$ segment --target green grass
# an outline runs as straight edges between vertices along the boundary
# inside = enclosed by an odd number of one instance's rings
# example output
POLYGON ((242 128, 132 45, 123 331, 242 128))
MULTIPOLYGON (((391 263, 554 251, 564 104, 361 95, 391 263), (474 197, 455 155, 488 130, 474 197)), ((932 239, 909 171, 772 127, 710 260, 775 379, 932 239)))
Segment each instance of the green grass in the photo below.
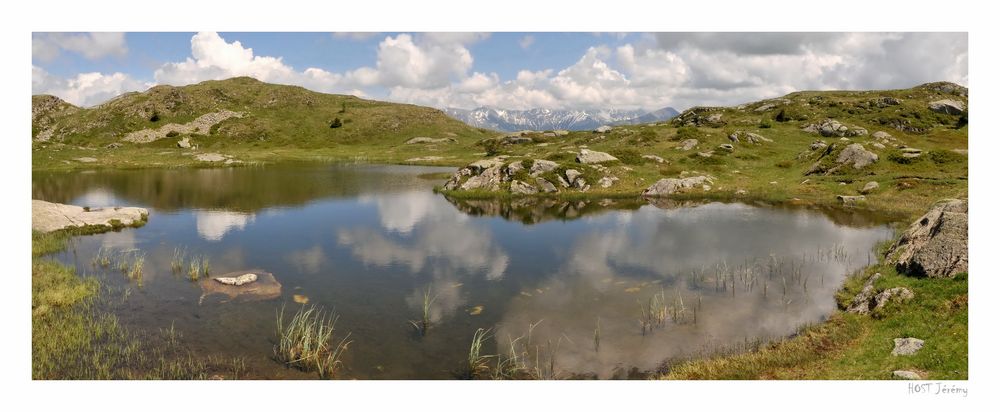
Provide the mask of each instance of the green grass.
POLYGON ((280 310, 277 316, 277 336, 278 342, 274 348, 274 354, 276 359, 289 366, 308 371, 316 371, 320 378, 334 378, 343 365, 342 359, 352 341, 349 340, 350 332, 338 342, 335 337, 335 325, 338 318, 336 314, 326 314, 315 306, 307 308, 303 305, 286 325, 284 318, 284 307, 280 310))
POLYGON ((418 321, 409 321, 410 325, 422 336, 425 336, 431 325, 431 309, 434 302, 437 299, 438 295, 431 295, 431 286, 428 286, 423 294, 422 305, 422 318, 418 321))

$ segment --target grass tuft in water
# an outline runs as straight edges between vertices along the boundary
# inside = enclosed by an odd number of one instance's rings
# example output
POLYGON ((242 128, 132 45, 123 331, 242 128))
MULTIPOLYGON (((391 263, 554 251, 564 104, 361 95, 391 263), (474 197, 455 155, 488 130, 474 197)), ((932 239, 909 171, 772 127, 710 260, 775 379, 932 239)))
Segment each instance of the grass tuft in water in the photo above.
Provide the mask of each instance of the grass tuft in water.
POLYGON ((320 378, 334 378, 343 365, 342 358, 351 343, 349 333, 337 343, 335 343, 335 325, 338 318, 336 314, 325 314, 322 309, 312 306, 307 308, 303 305, 286 325, 284 321, 284 306, 277 314, 277 332, 278 344, 274 346, 274 352, 275 358, 289 366, 308 371, 312 370, 317 372, 320 378))
POLYGON ((470 347, 466 363, 466 367, 463 373, 463 377, 467 379, 474 379, 487 373, 489 370, 488 362, 492 355, 483 355, 483 343, 491 337, 490 333, 492 329, 488 329, 478 328, 474 334, 470 347))
POLYGON ((198 281, 201 276, 201 257, 195 256, 190 259, 188 270, 188 276, 191 281, 198 281))
POLYGON ((438 295, 431 296, 432 291, 430 286, 428 286, 423 295, 422 308, 422 319, 418 321, 410 320, 409 322, 413 327, 421 336, 425 336, 431 325, 430 313, 433 302, 437 299, 438 295))
POLYGON ((175 247, 173 251, 173 255, 171 261, 171 268, 172 272, 176 273, 180 273, 183 271, 187 253, 186 248, 181 248, 175 247))

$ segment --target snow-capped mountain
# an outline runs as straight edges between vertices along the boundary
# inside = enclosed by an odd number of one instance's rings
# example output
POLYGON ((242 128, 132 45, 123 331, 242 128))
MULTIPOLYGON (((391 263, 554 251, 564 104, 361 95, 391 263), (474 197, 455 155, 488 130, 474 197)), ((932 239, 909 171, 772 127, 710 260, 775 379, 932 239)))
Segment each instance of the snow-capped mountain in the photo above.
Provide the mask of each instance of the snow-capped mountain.
POLYGON ((488 107, 481 107, 471 110, 451 108, 444 109, 445 113, 472 126, 477 127, 502 131, 537 130, 590 130, 603 125, 626 124, 632 124, 661 121, 670 119, 679 113, 674 109, 669 107, 651 112, 640 110, 558 110, 544 109, 512 110, 488 107))

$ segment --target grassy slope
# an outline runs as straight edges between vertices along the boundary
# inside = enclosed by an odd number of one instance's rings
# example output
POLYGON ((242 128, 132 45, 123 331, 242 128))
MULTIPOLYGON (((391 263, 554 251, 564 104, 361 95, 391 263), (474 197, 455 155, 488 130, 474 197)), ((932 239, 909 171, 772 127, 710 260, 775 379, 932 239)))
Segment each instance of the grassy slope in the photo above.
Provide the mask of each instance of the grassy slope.
POLYGON ((866 208, 899 212, 906 217, 914 217, 923 213, 930 204, 943 197, 967 197, 968 156, 951 151, 968 149, 967 127, 954 128, 960 117, 930 112, 927 102, 947 98, 964 99, 923 87, 902 90, 861 92, 799 92, 785 96, 791 103, 760 112, 753 110, 769 101, 748 104, 743 108, 726 108, 719 110, 725 124, 681 128, 677 123, 633 126, 616 128, 602 139, 595 133, 575 132, 564 138, 535 138, 546 145, 532 144, 503 146, 503 153, 514 157, 545 158, 569 165, 581 147, 608 152, 623 160, 609 167, 621 180, 609 189, 591 188, 592 196, 636 194, 660 178, 706 173, 717 178, 712 191, 693 193, 689 197, 732 198, 738 190, 746 190, 745 200, 785 201, 820 204, 837 203, 836 195, 855 195, 867 181, 878 181, 880 189, 868 197, 866 208), (804 175, 819 154, 808 151, 810 143, 819 139, 842 146, 857 142, 879 155, 879 161, 864 170, 847 169, 829 176, 804 175), (877 149, 870 145, 876 140, 868 136, 850 138, 851 142, 840 142, 838 137, 823 137, 802 131, 802 127, 831 117, 849 125, 864 127, 871 133, 884 130, 907 146, 925 150, 923 156, 907 164, 893 161, 896 148, 877 149), (727 137, 733 131, 752 131, 775 141, 758 145, 738 143, 733 154, 714 149, 729 141, 727 137), (906 133, 889 126, 894 122, 905 122, 927 129, 925 133, 906 133), (869 106, 868 102, 882 97, 899 98, 903 104, 882 108, 869 106), (692 137, 701 142, 695 151, 675 150, 680 140, 692 137), (668 163, 660 164, 640 158, 645 153, 665 158, 668 163), (796 120, 780 122, 774 120, 783 109, 796 120), (714 151, 712 158, 697 157, 696 152, 714 151))
MULTIPOLYGON (((176 148, 177 140, 188 136, 201 152, 220 152, 248 162, 286 160, 356 160, 397 163, 413 157, 433 155, 449 158, 452 164, 472 160, 472 143, 493 133, 470 127, 432 108, 360 99, 352 96, 317 93, 299 87, 269 84, 243 77, 220 81, 210 81, 183 87, 158 86, 142 93, 129 93, 94 108, 47 111, 33 122, 33 138, 45 127, 55 130, 50 142, 33 142, 33 170, 66 170, 101 167, 161 167, 194 165, 198 163, 186 155, 192 151, 176 148), (119 142, 130 131, 158 128, 170 123, 186 124, 201 115, 228 109, 248 114, 242 118, 231 118, 208 130, 189 135, 180 135, 146 144, 119 142), (407 140, 418 136, 455 138, 458 142, 432 147, 402 144, 407 140), (95 163, 82 163, 71 160, 79 157, 93 157, 99 160, 95 163), (340 118, 344 126, 337 128, 328 127, 334 118, 340 118), (107 149, 107 144, 121 143, 121 148, 107 149), (150 121, 155 113, 157 121, 150 121)), ((33 96, 33 104, 44 100, 39 96, 33 96)))

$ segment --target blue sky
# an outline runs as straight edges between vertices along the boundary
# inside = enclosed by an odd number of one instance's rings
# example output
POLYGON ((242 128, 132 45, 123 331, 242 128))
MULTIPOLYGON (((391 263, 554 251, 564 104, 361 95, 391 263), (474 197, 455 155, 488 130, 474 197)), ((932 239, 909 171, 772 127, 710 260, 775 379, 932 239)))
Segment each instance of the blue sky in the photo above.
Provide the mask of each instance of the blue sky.
POLYGON ((635 108, 653 110, 668 106, 682 109, 695 105, 728 105, 777 96, 801 89, 862 89, 901 88, 938 80, 968 84, 968 41, 965 33, 434 33, 34 33, 32 37, 32 88, 34 94, 49 93, 83 106, 95 105, 124 92, 142 90, 157 84, 185 85, 201 81, 247 75, 272 83, 295 84, 321 92, 354 94, 362 97, 443 107, 478 107, 578 109, 635 108))

